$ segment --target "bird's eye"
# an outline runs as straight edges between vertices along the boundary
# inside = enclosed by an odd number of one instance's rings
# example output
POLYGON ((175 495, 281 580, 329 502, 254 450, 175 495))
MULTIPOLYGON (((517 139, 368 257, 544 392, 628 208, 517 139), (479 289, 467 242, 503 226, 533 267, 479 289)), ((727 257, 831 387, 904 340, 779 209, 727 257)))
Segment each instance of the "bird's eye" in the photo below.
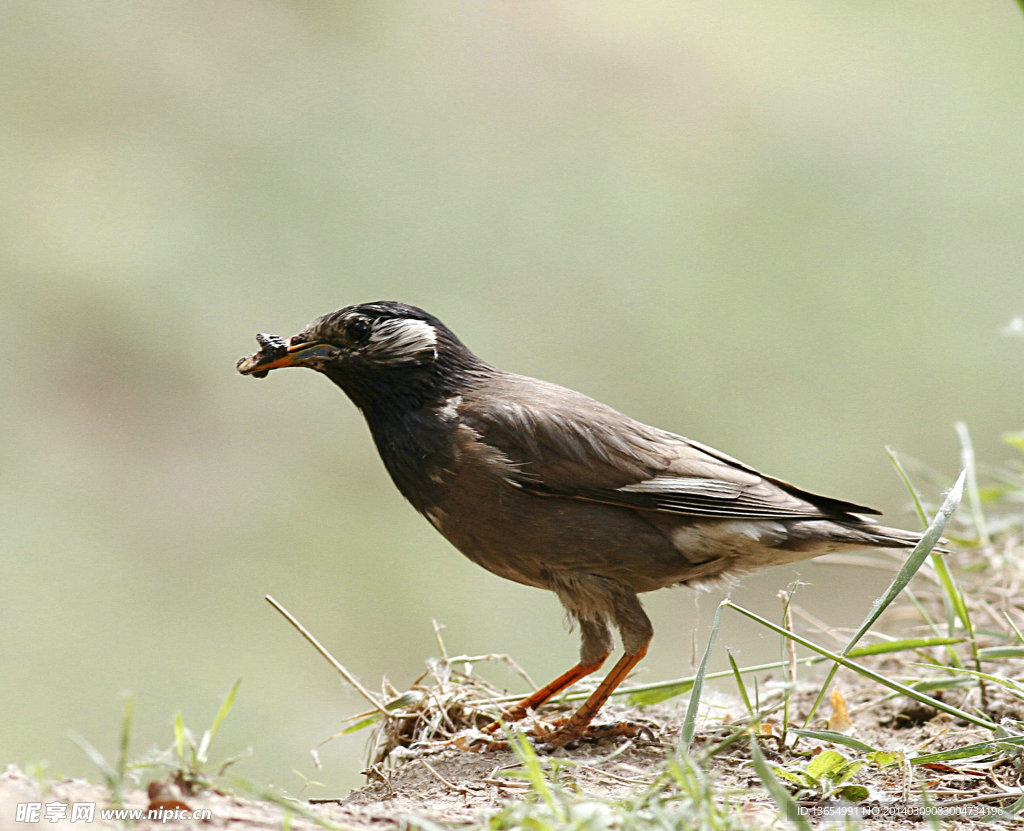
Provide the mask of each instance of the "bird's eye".
POLYGON ((345 326, 345 333, 350 342, 357 344, 365 342, 369 336, 372 330, 372 324, 366 317, 354 317, 347 322, 345 326))

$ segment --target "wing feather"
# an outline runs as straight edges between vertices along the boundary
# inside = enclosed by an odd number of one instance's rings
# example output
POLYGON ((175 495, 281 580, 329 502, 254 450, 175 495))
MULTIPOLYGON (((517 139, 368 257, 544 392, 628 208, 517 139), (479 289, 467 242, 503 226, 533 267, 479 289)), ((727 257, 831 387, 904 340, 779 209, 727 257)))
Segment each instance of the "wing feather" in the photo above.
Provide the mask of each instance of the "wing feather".
POLYGON ((683 437, 645 425, 581 393, 523 376, 503 374, 495 390, 493 378, 486 396, 465 396, 459 411, 462 421, 511 462, 506 475, 513 484, 539 494, 587 500, 637 509, 700 517, 786 519, 847 517, 852 513, 878 513, 874 509, 809 493, 773 477, 769 477, 720 452, 683 437))

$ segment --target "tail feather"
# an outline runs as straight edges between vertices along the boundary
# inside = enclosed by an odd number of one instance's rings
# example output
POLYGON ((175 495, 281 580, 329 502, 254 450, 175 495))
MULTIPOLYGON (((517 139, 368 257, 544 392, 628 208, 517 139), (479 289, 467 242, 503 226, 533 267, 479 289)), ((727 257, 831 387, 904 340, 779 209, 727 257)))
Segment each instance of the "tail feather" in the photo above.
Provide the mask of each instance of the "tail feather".
MULTIPOLYGON (((800 522, 790 522, 789 531, 797 549, 823 542, 848 546, 858 546, 866 548, 883 548, 906 549, 915 547, 923 536, 923 532, 905 530, 879 525, 867 520, 851 517, 849 521, 837 519, 800 522)), ((936 546, 935 551, 942 553, 949 553, 947 549, 936 546)), ((948 540, 940 539, 939 545, 948 544, 948 540)))
MULTIPOLYGON (((918 544, 923 536, 923 532, 917 531, 911 531, 878 525, 865 521, 856 523, 835 523, 842 529, 837 538, 842 541, 878 548, 912 548, 918 544)), ((949 553, 947 548, 936 547, 934 550, 940 553, 949 553)), ((947 539, 939 539, 939 545, 949 544, 947 539)))

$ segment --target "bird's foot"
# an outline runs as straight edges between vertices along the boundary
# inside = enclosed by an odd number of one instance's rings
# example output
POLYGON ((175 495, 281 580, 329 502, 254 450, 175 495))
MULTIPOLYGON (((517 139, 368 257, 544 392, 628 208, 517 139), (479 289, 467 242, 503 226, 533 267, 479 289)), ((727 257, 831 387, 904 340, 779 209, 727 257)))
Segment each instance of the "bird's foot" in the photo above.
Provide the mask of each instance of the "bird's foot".
POLYGON ((491 739, 485 735, 476 734, 471 736, 462 735, 448 741, 447 744, 454 748, 465 752, 480 753, 510 749, 509 742, 505 740, 491 739))
MULTIPOLYGON (((508 740, 491 737, 496 733, 504 729, 510 724, 536 714, 533 709, 520 703, 502 713, 498 719, 467 735, 462 735, 450 740, 448 744, 460 750, 471 752, 485 752, 510 749, 510 744, 508 740)), ((524 732, 531 737, 537 735, 539 729, 536 723, 524 732)))
POLYGON ((503 725, 521 720, 534 711, 530 708, 519 704, 505 711, 501 714, 500 718, 481 728, 483 733, 490 734, 494 734, 500 731, 503 725))
MULTIPOLYGON (((525 733, 538 749, 548 751, 583 742, 595 742, 610 738, 655 738, 654 730, 648 724, 631 721, 594 725, 573 725, 571 717, 562 717, 549 722, 536 722, 525 733)), ((472 736, 460 736, 450 741, 450 745, 460 750, 479 753, 510 749, 509 740, 493 739, 488 735, 477 734, 472 736)), ((487 734, 491 733, 489 725, 480 732, 487 734)))
POLYGON ((641 736, 651 739, 655 737, 651 726, 640 722, 628 721, 606 724, 592 724, 574 725, 570 717, 559 719, 548 725, 538 724, 531 735, 537 742, 552 750, 583 741, 595 742, 610 738, 635 738, 641 736))

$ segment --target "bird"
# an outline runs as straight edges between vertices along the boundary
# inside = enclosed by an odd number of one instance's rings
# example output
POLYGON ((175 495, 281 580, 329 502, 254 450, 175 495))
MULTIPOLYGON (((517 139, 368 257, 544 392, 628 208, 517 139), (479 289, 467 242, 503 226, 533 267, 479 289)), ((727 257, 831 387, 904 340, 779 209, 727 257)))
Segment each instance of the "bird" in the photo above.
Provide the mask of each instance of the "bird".
POLYGON ((397 301, 379 301, 348 306, 318 317, 292 337, 257 334, 260 351, 237 360, 236 370, 260 378, 279 368, 306 367, 325 375, 347 395, 364 416, 385 468, 401 494, 461 553, 490 572, 516 582, 554 592, 580 633, 579 660, 574 666, 502 713, 503 722, 518 721, 576 682, 598 670, 613 652, 615 628, 622 643, 622 656, 577 710, 550 729, 543 742, 556 748, 587 736, 591 722, 609 696, 645 655, 655 631, 638 595, 674 585, 696 586, 762 568, 854 548, 912 549, 922 534, 883 526, 864 516, 881 513, 872 508, 802 490, 697 441, 646 424, 584 394, 559 385, 494 367, 472 353, 442 321, 420 308, 397 301))

